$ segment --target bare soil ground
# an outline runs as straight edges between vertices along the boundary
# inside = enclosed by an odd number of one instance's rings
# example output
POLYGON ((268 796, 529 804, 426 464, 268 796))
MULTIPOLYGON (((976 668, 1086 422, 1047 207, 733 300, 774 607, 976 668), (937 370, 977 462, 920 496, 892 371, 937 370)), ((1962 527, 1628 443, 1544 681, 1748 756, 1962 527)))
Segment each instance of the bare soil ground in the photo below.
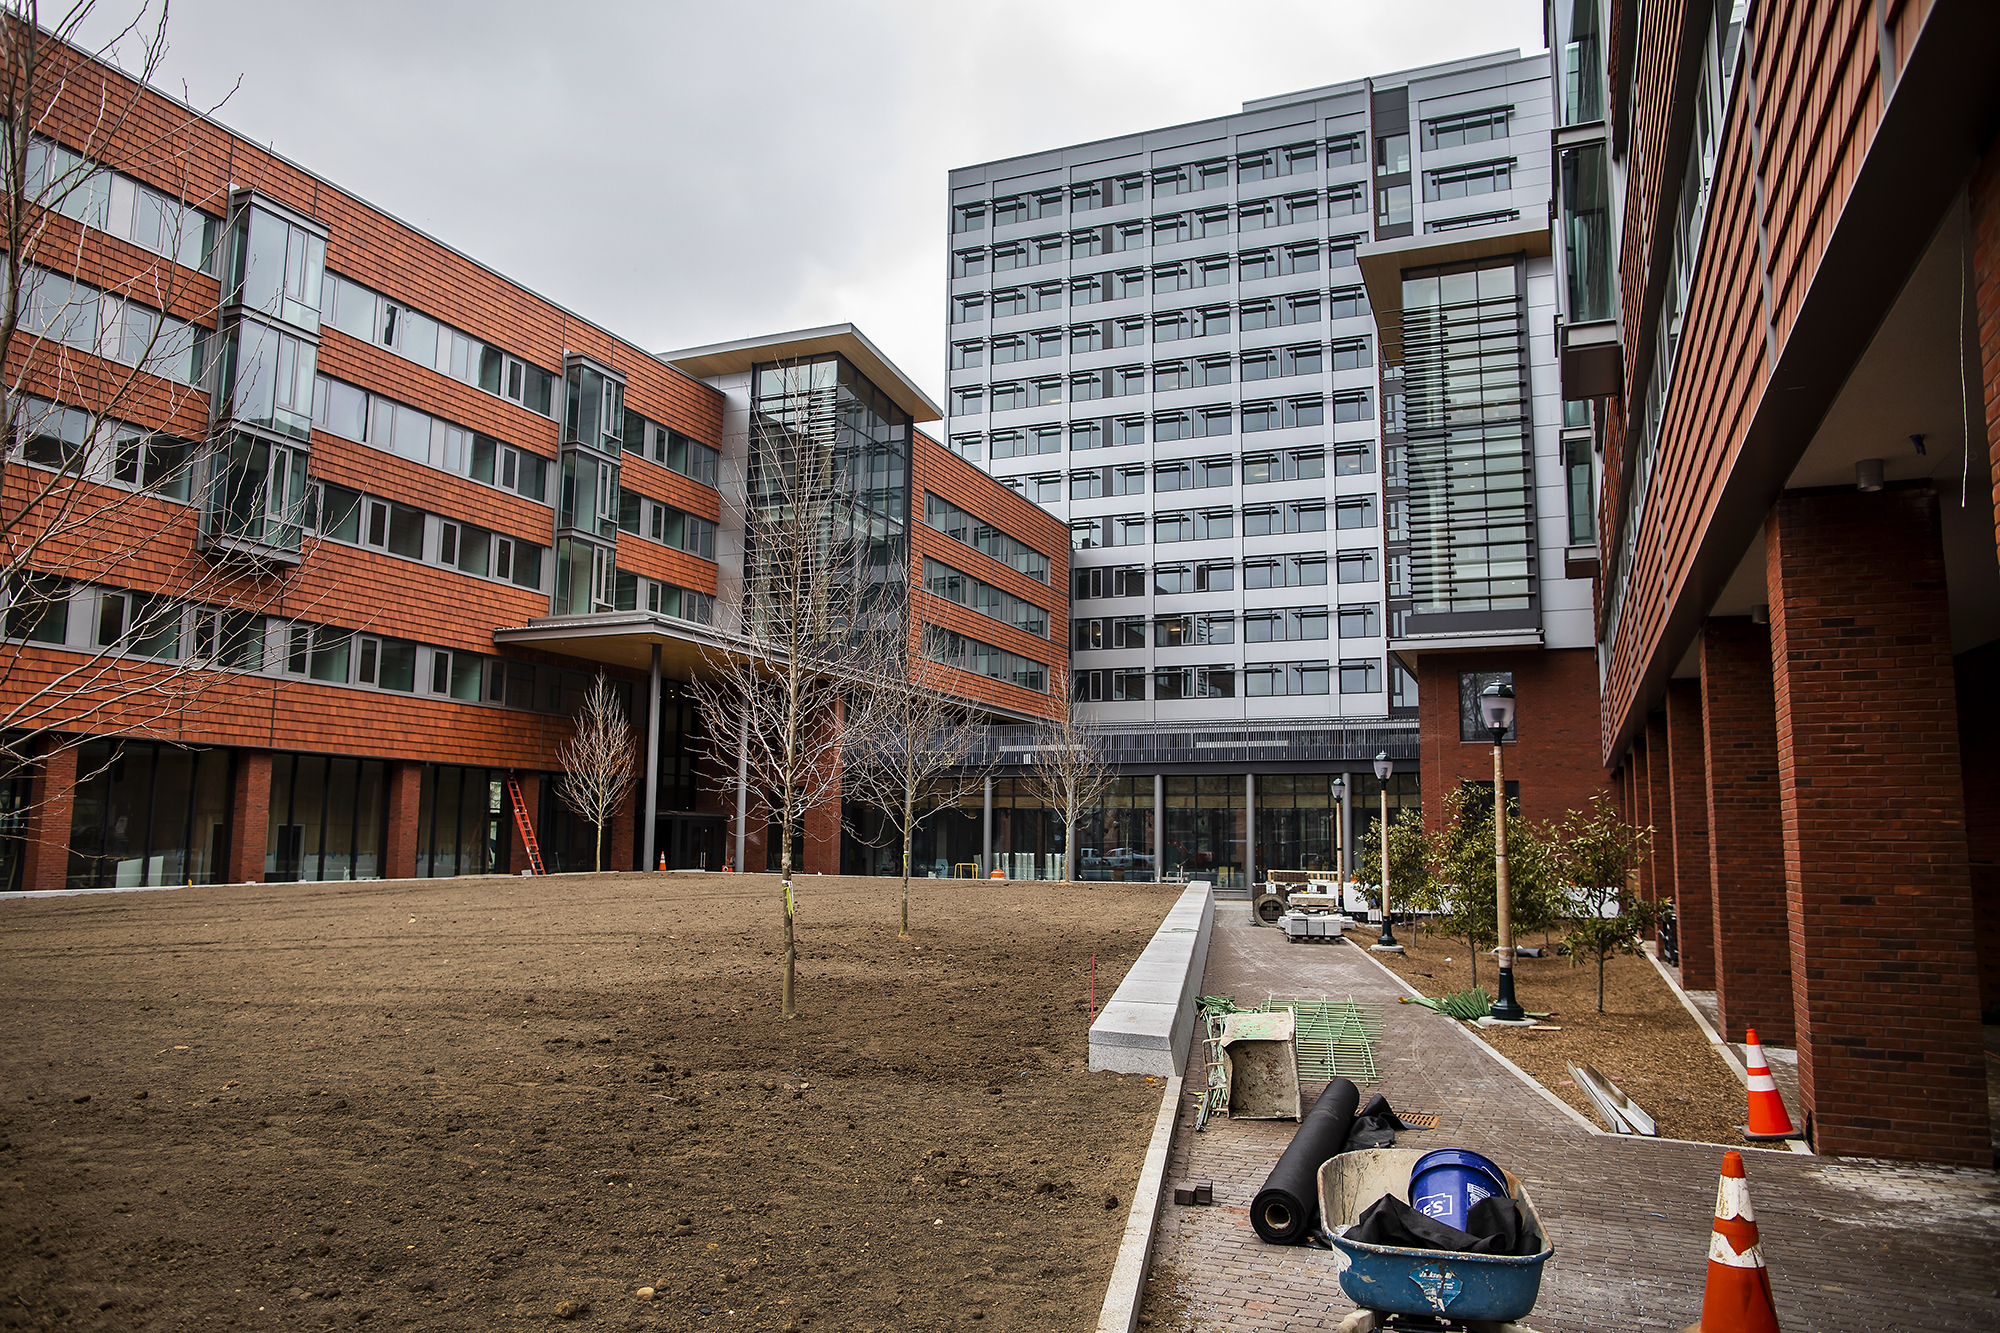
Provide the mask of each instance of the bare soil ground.
POLYGON ((1158 1083, 1086 1072, 1086 992, 1094 952, 1100 1003, 1171 907, 1173 892, 1149 885, 917 885, 915 940, 896 939, 895 880, 801 880, 800 1017, 778 1018, 778 886, 771 876, 608 875, 219 888, 0 902, 0 988, 11 1022, 0 1073, 0 1327, 65 1329, 306 1328, 484 1329, 504 1320, 636 1329, 1084 1329, 1094 1324, 1160 1094, 1158 1083))
MULTIPOLYGON (((1604 1013, 1597 1013, 1597 970, 1593 959, 1572 967, 1569 957, 1518 958, 1515 971, 1517 998, 1530 1011, 1551 1013, 1544 1023, 1561 1032, 1502 1027, 1478 1030, 1482 1037, 1596 1125, 1604 1125, 1585 1093, 1573 1084, 1567 1064, 1592 1064, 1657 1120, 1662 1137, 1741 1146, 1747 1098, 1742 1085, 1647 958, 1614 956, 1606 961, 1604 1013)), ((1403 956, 1374 954, 1430 998, 1465 990, 1473 984, 1466 944, 1398 924, 1397 939, 1407 947, 1403 956)), ((1491 995, 1498 980, 1492 955, 1479 958, 1479 982, 1491 995)), ((1522 945, 1540 945, 1540 937, 1520 940, 1522 945)))

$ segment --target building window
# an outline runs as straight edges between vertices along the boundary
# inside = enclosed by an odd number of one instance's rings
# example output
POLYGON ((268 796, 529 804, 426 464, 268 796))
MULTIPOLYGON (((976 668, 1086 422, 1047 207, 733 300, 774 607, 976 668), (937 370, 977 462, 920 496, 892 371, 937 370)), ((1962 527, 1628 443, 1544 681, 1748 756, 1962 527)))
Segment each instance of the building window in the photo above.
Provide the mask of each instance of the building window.
POLYGON ((1424 173, 1426 201, 1447 200, 1508 190, 1511 186, 1512 159, 1438 169, 1424 173))
POLYGON ((1239 256, 1239 280, 1246 282, 1276 276, 1277 272, 1276 252, 1268 249, 1242 251, 1239 256))
POLYGON ((953 233, 961 233, 985 230, 987 223, 987 206, 983 202, 956 206, 953 211, 953 233))
POLYGON ((1026 313, 1027 303, 1024 288, 1003 288, 992 291, 993 314, 996 319, 1026 313))
POLYGON ((1384 188, 1378 191, 1377 224, 1381 227, 1408 225, 1412 220, 1412 193, 1410 185, 1404 184, 1384 188))
POLYGON ((1336 527, 1343 530, 1375 527, 1374 501, 1373 497, 1349 497, 1336 501, 1336 527))
POLYGON ((1350 422, 1371 419, 1370 391, 1365 389, 1343 391, 1332 396, 1333 421, 1338 422, 1350 422))
MULTIPOLYGON (((1498 683, 1514 689, 1514 673, 1510 671, 1459 672, 1459 706, 1461 742, 1491 744, 1492 734, 1485 724, 1479 708, 1479 697, 1488 686, 1498 683)), ((1518 726, 1520 711, 1517 707, 1514 723, 1505 734, 1506 741, 1518 741, 1518 726)))
POLYGON ((1374 659, 1355 659, 1340 662, 1340 694, 1364 694, 1380 692, 1381 688, 1380 677, 1381 663, 1374 659))
POLYGON ((1367 205, 1363 182, 1351 182, 1346 184, 1333 187, 1328 191, 1328 214, 1331 218, 1365 213, 1367 205))
POLYGON ((1281 225, 1289 225, 1318 220, 1320 214, 1320 198, 1318 192, 1286 196, 1280 202, 1281 225))
POLYGON ((1342 639, 1375 637, 1379 633, 1378 610, 1374 604, 1342 606, 1339 611, 1339 635, 1342 639))
POLYGON ((958 278, 981 275, 986 272, 987 252, 984 247, 954 251, 953 257, 952 276, 958 278))
POLYGON ((1070 233, 1070 256, 1073 260, 1098 256, 1107 252, 1109 243, 1107 229, 1099 227, 1077 229, 1070 233))
POLYGON ((1371 552, 1341 553, 1337 558, 1338 582, 1342 584, 1372 583, 1377 581, 1376 555, 1371 552))
POLYGON ((73 889, 219 883, 227 880, 233 757, 228 749, 193 750, 132 740, 89 740, 77 748, 77 781, 71 806, 66 887, 73 889))
POLYGON ((1070 330, 1071 340, 1071 352, 1076 353, 1098 352, 1108 345, 1109 322, 1094 322, 1072 326, 1070 330))
POLYGON ((1143 221, 1113 224, 1111 228, 1112 248, 1114 252, 1123 252, 1144 248, 1147 243, 1147 224, 1143 221))
POLYGON ((1365 162, 1366 158, 1363 134, 1357 132, 1328 138, 1326 147, 1327 165, 1331 167, 1365 162))
POLYGON ((1397 134, 1377 138, 1376 175, 1380 177, 1407 173, 1409 169, 1409 135, 1397 134))
POLYGON ((1238 229, 1243 232, 1277 226, 1277 209, 1275 201, 1268 199, 1242 202, 1238 206, 1238 229))
POLYGON ((1244 667, 1245 694, 1252 697, 1286 695, 1325 695, 1329 693, 1330 666, 1325 662, 1299 663, 1253 663, 1244 667))
POLYGON ((1587 439, 1564 441, 1569 537, 1571 545, 1595 541, 1595 504, 1592 492, 1592 443, 1587 439))
POLYGON ((984 412, 984 390, 982 386, 972 385, 952 389, 952 411, 954 415, 978 415, 984 412))
POLYGON ((1280 273, 1284 275, 1319 271, 1320 263, 1320 248, 1318 242, 1283 246, 1280 250, 1280 273))
POLYGON ((1116 347, 1142 346, 1146 343, 1147 322, 1143 316, 1113 321, 1111 346, 1116 347))
POLYGON ((1063 288, 1061 283, 1045 283, 1036 285, 1029 289, 1028 309, 1032 312, 1061 308, 1063 304, 1063 288))
POLYGON ((957 324, 979 322, 985 320, 986 299, 984 294, 971 294, 953 297, 950 322, 957 324))
POLYGON ((951 369, 966 369, 980 367, 984 362, 984 343, 977 341, 957 342, 952 345, 951 369))
POLYGON ((1455 147, 1507 137, 1511 107, 1497 107, 1439 117, 1424 121, 1422 127, 1422 147, 1426 150, 1455 147))

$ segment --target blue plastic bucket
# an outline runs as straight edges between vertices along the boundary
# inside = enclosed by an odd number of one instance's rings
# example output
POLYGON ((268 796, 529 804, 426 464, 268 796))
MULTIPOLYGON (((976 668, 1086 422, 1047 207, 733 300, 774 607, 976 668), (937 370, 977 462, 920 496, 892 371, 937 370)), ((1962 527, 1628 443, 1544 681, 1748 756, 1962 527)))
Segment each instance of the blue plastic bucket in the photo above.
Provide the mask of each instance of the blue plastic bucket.
POLYGON ((1439 1222, 1462 1230, 1466 1229, 1469 1209, 1482 1198, 1507 1195, 1508 1189, 1502 1168, 1480 1154, 1468 1150, 1444 1149, 1428 1153, 1416 1162, 1410 1179, 1410 1198, 1413 1208, 1439 1222))

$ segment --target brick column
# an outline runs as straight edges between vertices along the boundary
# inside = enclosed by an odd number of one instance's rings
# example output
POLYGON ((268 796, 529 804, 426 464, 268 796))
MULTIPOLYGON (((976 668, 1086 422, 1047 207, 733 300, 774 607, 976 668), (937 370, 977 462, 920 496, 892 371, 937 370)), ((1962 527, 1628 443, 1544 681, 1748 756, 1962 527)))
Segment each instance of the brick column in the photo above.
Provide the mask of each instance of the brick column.
MULTIPOLYGON (((531 869, 525 845, 511 809, 505 812, 508 867, 516 875, 531 869)), ((521 788, 523 806, 539 840, 541 830, 539 826, 542 774, 515 774, 521 788)))
POLYGON ((384 833, 384 877, 390 879, 409 879, 416 875, 417 835, 421 794, 422 763, 408 761, 393 761, 390 766, 387 816, 384 833))
POLYGON ((1666 720, 1667 762, 1672 829, 1671 864, 1682 986, 1698 990, 1714 989, 1714 937, 1711 899, 1707 800, 1700 681, 1676 678, 1668 684, 1666 720))
POLYGON ((1978 983, 1948 603, 1936 492, 1900 487, 1877 493, 1812 493, 1782 496, 1765 525, 1774 689, 1801 1099, 1814 1114, 1820 1151, 1990 1166, 1986 1065, 1978 1009, 1978 983))
POLYGON ((23 889, 29 891, 55 891, 67 887, 69 848, 77 770, 76 748, 66 743, 70 738, 57 736, 39 745, 42 755, 34 773, 24 839, 23 889))
POLYGON ((1979 377, 1983 390, 1989 475, 1986 479, 1995 507, 1996 547, 2000 549, 2000 136, 1989 141, 1968 192, 1973 231, 1972 274, 1978 344, 1979 377))
POLYGON ((227 872, 230 883, 260 883, 264 881, 269 838, 269 808, 274 757, 270 750, 238 749, 235 755, 235 771, 230 820, 230 839, 227 872))
POLYGON ((643 784, 635 784, 634 789, 619 806, 605 832, 604 865, 606 870, 630 871, 634 868, 638 810, 643 800, 643 784))
MULTIPOLYGON (((1651 867, 1651 890, 1654 901, 1672 897, 1675 887, 1669 747, 1665 714, 1655 714, 1648 717, 1646 728, 1647 745, 1648 819, 1654 830, 1649 850, 1651 867)), ((1656 938, 1656 932, 1648 929, 1646 939, 1656 938)))
MULTIPOLYGON (((1643 737, 1635 742, 1628 753, 1627 768, 1629 773, 1628 788, 1631 794, 1631 824, 1642 828, 1651 824, 1650 797, 1650 783, 1648 775, 1649 757, 1643 737)), ((1645 901, 1654 901, 1653 862, 1650 853, 1639 857, 1638 876, 1638 894, 1645 901)))
POLYGON ((1744 619, 1710 619, 1703 628, 1700 650, 1715 986, 1721 1027, 1726 1040, 1741 1041, 1747 1027, 1756 1027, 1763 1042, 1780 1047, 1794 1044, 1790 932, 1786 907, 1770 644, 1767 627, 1744 619))

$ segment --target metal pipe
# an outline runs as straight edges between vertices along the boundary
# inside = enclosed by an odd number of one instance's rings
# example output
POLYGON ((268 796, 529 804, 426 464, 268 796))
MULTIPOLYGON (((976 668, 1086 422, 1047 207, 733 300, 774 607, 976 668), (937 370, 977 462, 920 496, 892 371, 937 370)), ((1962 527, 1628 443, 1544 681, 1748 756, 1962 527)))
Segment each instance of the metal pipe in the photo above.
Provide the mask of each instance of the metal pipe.
POLYGON ((746 850, 748 803, 748 737, 749 721, 747 711, 739 723, 739 747, 737 783, 735 848, 734 868, 740 873, 746 870, 746 850))
POLYGON ((993 869, 993 779, 989 776, 983 780, 983 823, 981 865, 981 877, 989 877, 993 869))

